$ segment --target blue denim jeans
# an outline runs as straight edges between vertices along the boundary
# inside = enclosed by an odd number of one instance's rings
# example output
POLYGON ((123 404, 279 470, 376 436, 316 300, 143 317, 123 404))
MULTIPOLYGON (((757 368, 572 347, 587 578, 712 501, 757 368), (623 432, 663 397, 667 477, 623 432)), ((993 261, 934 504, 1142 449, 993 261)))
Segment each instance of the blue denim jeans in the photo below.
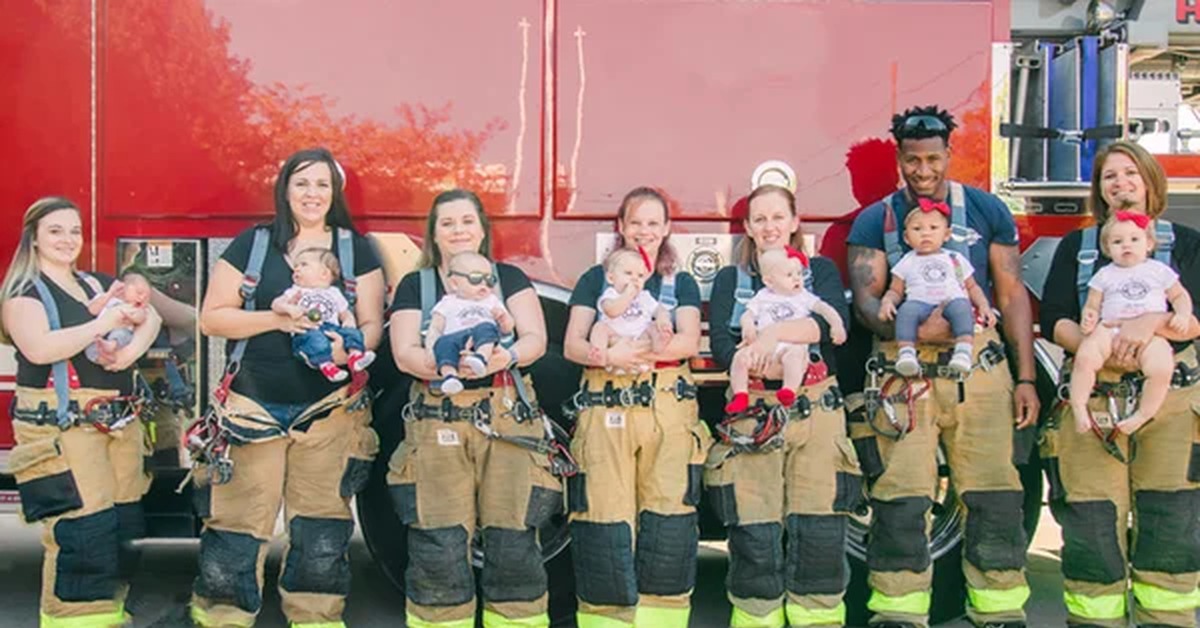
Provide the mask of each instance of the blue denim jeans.
POLYGON ((295 404, 287 403, 275 403, 262 401, 258 401, 259 405, 278 421, 281 427, 286 430, 291 428, 291 424, 306 410, 313 404, 308 403, 295 404))
POLYGON ((292 350, 295 355, 303 359, 312 367, 317 367, 321 364, 332 361, 332 347, 331 340, 325 334, 326 330, 338 334, 343 340, 346 352, 365 350, 363 335, 359 329, 342 327, 331 323, 322 323, 319 328, 307 331, 301 334, 292 335, 292 350))
POLYGON ((438 372, 443 366, 450 365, 457 368, 460 356, 469 337, 472 341, 472 346, 476 348, 482 345, 497 343, 500 339, 499 327, 494 323, 485 322, 470 328, 440 336, 434 344, 434 352, 438 372))
MULTIPOLYGON (((938 305, 911 300, 906 300, 898 308, 895 321, 895 329, 896 339, 901 342, 916 343, 917 330, 938 305)), ((949 321, 954 338, 973 335, 975 320, 972 306, 966 298, 957 298, 946 302, 943 311, 943 317, 949 321)))

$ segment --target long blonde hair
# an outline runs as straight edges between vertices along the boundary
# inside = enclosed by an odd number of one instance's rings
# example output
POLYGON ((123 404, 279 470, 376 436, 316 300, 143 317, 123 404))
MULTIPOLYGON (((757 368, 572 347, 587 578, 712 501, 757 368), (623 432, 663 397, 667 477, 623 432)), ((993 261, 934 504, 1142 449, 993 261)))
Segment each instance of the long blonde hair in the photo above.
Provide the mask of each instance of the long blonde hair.
MULTIPOLYGON (((10 298, 18 297, 25 292, 39 273, 38 263, 34 249, 38 224, 41 219, 52 212, 64 209, 71 209, 79 212, 77 205, 63 197, 52 196, 38 199, 26 210, 23 220, 20 240, 9 266, 0 290, 0 311, 10 298)), ((0 343, 12 345, 12 341, 0 316, 0 343)))

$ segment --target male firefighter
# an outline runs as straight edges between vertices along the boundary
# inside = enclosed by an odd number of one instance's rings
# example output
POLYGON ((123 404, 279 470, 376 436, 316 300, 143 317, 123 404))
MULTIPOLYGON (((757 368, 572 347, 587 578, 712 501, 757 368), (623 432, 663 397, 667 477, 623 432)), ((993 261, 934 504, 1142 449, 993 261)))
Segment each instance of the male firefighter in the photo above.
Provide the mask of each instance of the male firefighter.
MULTIPOLYGON (((1020 277, 1017 232, 1009 210, 995 195, 946 179, 951 157, 950 135, 957 125, 948 111, 930 106, 909 109, 891 120, 898 164, 905 187, 870 206, 856 219, 848 240, 848 262, 856 316, 878 338, 877 359, 869 363, 864 397, 848 408, 849 428, 868 480, 873 515, 868 554, 871 626, 899 628, 927 628, 931 598, 932 567, 927 533, 937 481, 936 451, 940 442, 944 448, 954 486, 967 511, 962 565, 967 583, 967 614, 976 627, 1025 627, 1024 605, 1030 593, 1024 575, 1026 538, 1022 525, 1023 490, 1013 460, 1015 430, 1026 430, 1038 417, 1030 303, 1020 277), (1005 360, 1006 353, 995 328, 975 333, 971 369, 965 376, 945 367, 952 348, 952 331, 939 306, 918 329, 919 376, 903 378, 892 369, 897 353, 893 326, 880 318, 881 299, 889 285, 890 270, 909 249, 904 240, 905 217, 920 206, 933 207, 951 216, 951 237, 944 247, 958 252, 970 262, 976 280, 1000 312, 1005 337, 1016 348, 1015 382, 1005 360)), ((930 268, 921 272, 954 273, 956 268, 930 268)))

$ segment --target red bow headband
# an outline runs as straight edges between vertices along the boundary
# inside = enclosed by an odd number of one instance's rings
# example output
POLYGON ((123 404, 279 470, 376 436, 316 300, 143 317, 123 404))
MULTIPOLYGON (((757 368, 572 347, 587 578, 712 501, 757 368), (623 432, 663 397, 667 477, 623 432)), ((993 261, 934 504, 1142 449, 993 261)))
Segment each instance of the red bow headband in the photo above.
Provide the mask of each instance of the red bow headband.
POLYGON ((1150 223, 1150 217, 1145 214, 1129 211, 1118 210, 1114 214, 1115 219, 1118 221, 1125 221, 1132 222, 1141 229, 1146 229, 1150 223))
POLYGON ((791 246, 786 246, 785 249, 788 258, 796 259, 799 260, 803 267, 808 268, 809 266, 809 259, 803 252, 791 246))
POLYGON ((647 272, 653 273, 654 268, 652 263, 645 249, 639 246, 637 250, 641 257, 645 265, 647 272))
POLYGON ((923 212, 929 212, 936 211, 941 213, 949 219, 951 211, 947 203, 940 201, 936 201, 929 198, 922 197, 918 199, 918 209, 923 212))

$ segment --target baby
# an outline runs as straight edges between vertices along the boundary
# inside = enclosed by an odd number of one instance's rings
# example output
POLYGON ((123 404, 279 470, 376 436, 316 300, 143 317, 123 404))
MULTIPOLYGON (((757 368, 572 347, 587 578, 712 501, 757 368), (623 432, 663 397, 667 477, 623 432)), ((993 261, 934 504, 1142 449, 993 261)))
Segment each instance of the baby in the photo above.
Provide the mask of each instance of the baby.
POLYGON ((272 302, 272 311, 292 317, 304 315, 319 327, 291 335, 293 354, 304 360, 310 367, 319 370, 330 382, 340 382, 348 377, 347 371, 334 364, 331 339, 326 333, 334 333, 342 338, 348 357, 347 366, 351 371, 362 372, 375 360, 375 353, 365 349, 363 334, 357 329, 355 317, 340 289, 333 285, 340 274, 339 261, 331 251, 319 248, 307 248, 294 256, 293 285, 272 302))
POLYGON ((900 350, 894 367, 901 376, 912 377, 922 373, 915 346, 918 328, 938 306, 943 306, 943 315, 950 325, 956 343, 948 367, 960 374, 970 373, 973 365, 975 310, 979 312, 986 327, 995 325, 996 319, 987 297, 973 277, 974 269, 966 257, 943 247, 950 237, 950 210, 945 203, 921 197, 918 207, 909 211, 904 222, 904 240, 911 248, 891 270, 892 280, 888 290, 881 299, 879 318, 885 321, 895 319, 895 336, 900 350))
POLYGON ((624 248, 615 250, 607 256, 604 262, 605 275, 608 286, 599 298, 597 308, 599 315, 590 332, 589 360, 593 363, 605 364, 608 348, 625 339, 632 341, 640 347, 660 351, 673 334, 673 326, 669 309, 659 303, 643 286, 650 275, 651 265, 648 258, 639 250, 624 248))
MULTIPOLYGON (((831 306, 805 289, 803 277, 808 258, 789 246, 787 249, 772 249, 759 254, 758 261, 764 286, 750 299, 741 318, 742 340, 732 362, 730 376, 733 395, 725 409, 728 414, 742 413, 749 407, 749 347, 763 330, 776 323, 806 318, 814 314, 821 316, 830 326, 832 339, 835 344, 842 344, 846 339, 845 326, 838 312, 831 306)), ((783 385, 776 393, 777 400, 785 407, 792 407, 809 366, 809 348, 807 344, 779 342, 772 356, 772 365, 783 364, 783 385)))
POLYGON ((479 253, 465 252, 454 255, 449 261, 446 295, 433 307, 425 342, 437 372, 443 379, 440 385, 441 392, 448 395, 456 394, 464 389, 458 368, 460 363, 471 371, 474 377, 486 375, 488 358, 502 336, 513 332, 514 320, 493 290, 498 281, 490 261, 479 253))
MULTIPOLYGON (((1147 257, 1155 248, 1152 223, 1147 215, 1117 210, 1101 229, 1099 238, 1101 250, 1114 262, 1098 270, 1088 283, 1088 295, 1081 314, 1081 330, 1085 335, 1076 352, 1070 381, 1069 400, 1078 432, 1084 432, 1091 428, 1088 402, 1099 371, 1111 355, 1113 337, 1119 330, 1119 321, 1134 318, 1146 313, 1164 313, 1168 299, 1174 312, 1168 324, 1174 331, 1185 332, 1189 326, 1193 305, 1190 295, 1180 284, 1177 273, 1167 265, 1147 257)), ((1175 365, 1172 347, 1164 338, 1155 335, 1145 345, 1140 354, 1139 365, 1145 377, 1139 404, 1133 414, 1117 423, 1117 428, 1130 435, 1151 419, 1161 407, 1167 395, 1175 365)))
POLYGON ((146 309, 151 293, 151 286, 145 277, 136 273, 126 273, 121 279, 112 283, 107 291, 98 295, 88 302, 87 309, 92 316, 99 316, 104 310, 125 305, 134 306, 133 314, 125 318, 128 325, 116 328, 106 334, 103 338, 99 337, 85 349, 85 356, 94 363, 100 363, 104 354, 110 355, 116 350, 129 344, 133 337, 133 329, 144 322, 146 318, 146 309))

